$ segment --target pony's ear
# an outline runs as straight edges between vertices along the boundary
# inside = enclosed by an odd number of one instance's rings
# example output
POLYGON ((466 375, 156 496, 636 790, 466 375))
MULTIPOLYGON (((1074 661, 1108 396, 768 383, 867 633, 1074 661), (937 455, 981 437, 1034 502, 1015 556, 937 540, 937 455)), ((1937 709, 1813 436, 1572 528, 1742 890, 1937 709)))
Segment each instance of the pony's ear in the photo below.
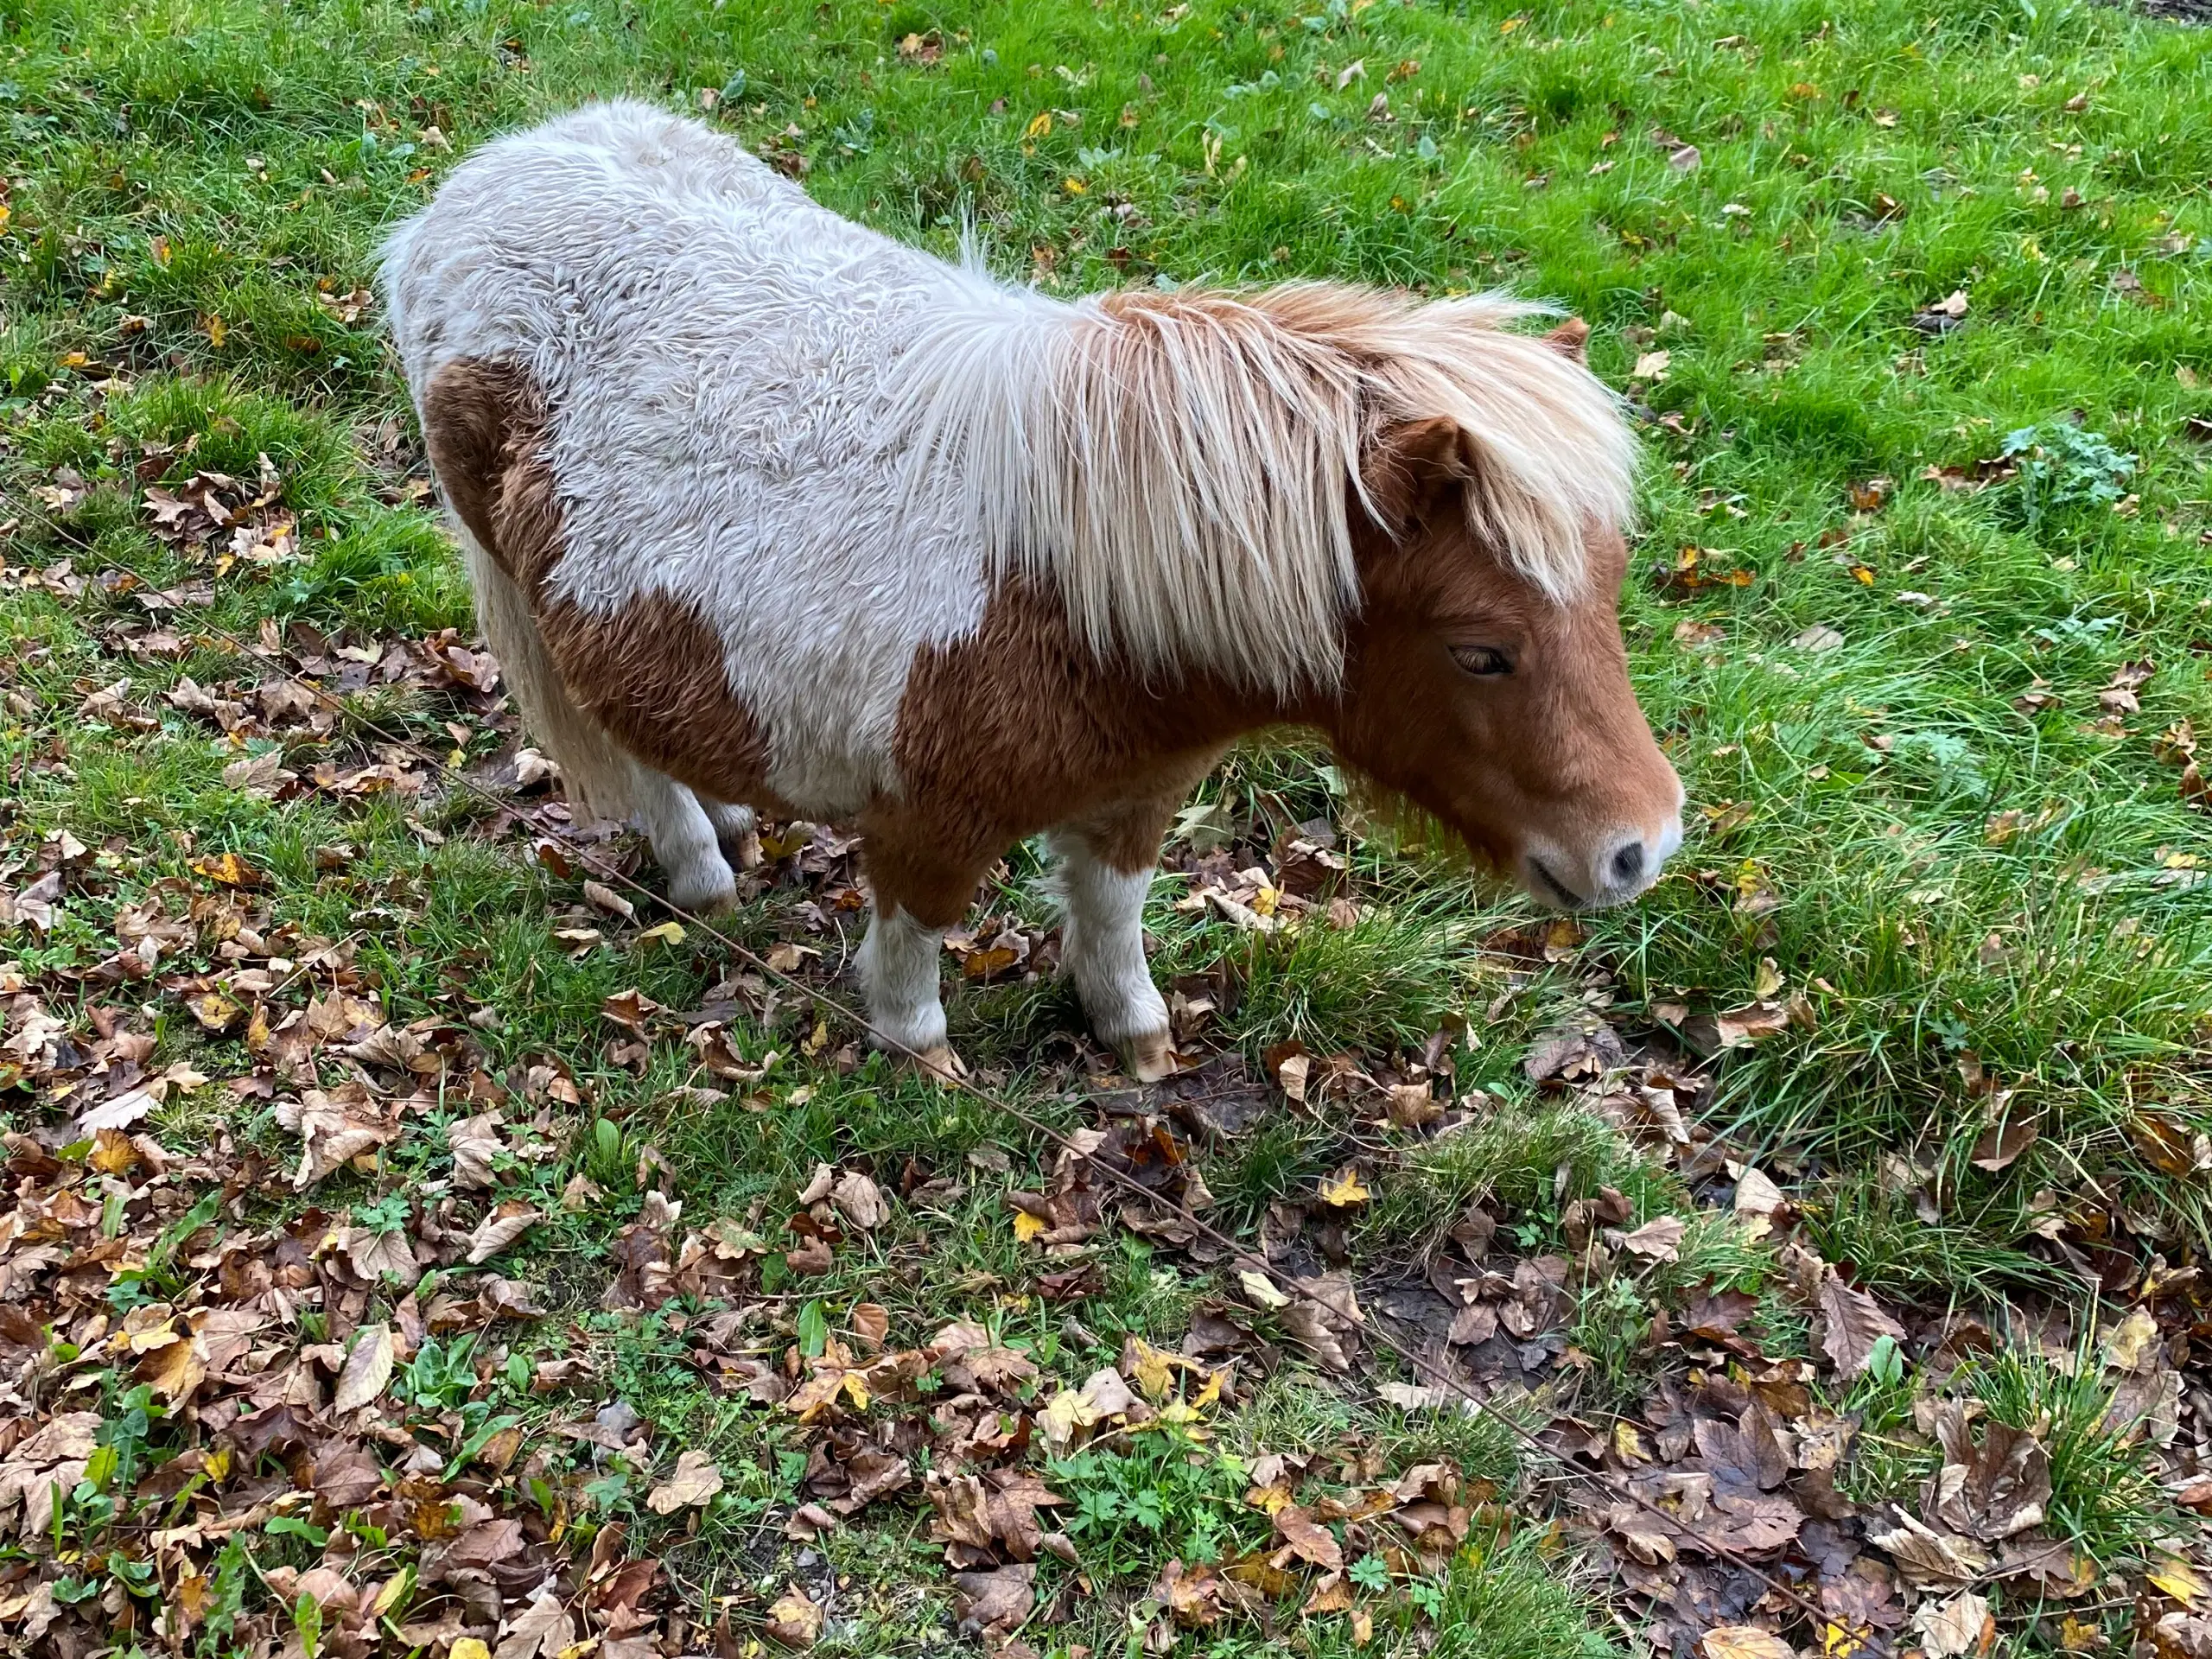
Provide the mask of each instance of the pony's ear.
POLYGON ((1587 366, 1587 343, 1591 332, 1589 325, 1580 317, 1572 317, 1543 337, 1546 344, 1559 353, 1584 366, 1587 366))
POLYGON ((1465 485, 1475 476, 1472 454, 1465 435, 1456 420, 1440 416, 1401 423, 1386 429, 1371 442, 1362 460, 1362 480, 1371 512, 1384 531, 1400 540, 1449 504, 1456 504, 1465 485))

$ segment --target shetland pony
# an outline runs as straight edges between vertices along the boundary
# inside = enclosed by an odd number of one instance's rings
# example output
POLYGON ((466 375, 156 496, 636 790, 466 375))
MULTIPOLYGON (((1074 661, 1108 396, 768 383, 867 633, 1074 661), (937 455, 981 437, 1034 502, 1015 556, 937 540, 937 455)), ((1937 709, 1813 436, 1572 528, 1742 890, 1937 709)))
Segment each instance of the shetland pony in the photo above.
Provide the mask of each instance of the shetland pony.
POLYGON ((1009 844, 1043 831, 1060 860, 1064 960, 1096 1033, 1143 1079, 1171 1068, 1167 1012, 1144 959, 1141 913, 1166 825, 1189 791, 1239 734, 1285 723, 1319 728, 1348 766, 1435 816, 1554 906, 1605 906, 1641 893, 1679 842, 1682 791, 1632 696, 1617 616, 1636 454, 1615 399, 1584 366, 1580 323, 1535 336, 1510 327, 1533 310, 1493 296, 1429 302, 1318 282, 1253 290, 1126 291, 1065 302, 943 262, 833 215, 721 135, 652 107, 596 105, 483 148, 385 245, 382 271, 393 334, 487 633, 529 724, 582 810, 638 823, 685 908, 727 903, 753 812, 859 823, 874 915, 857 961, 878 1039, 950 1069, 938 982, 941 938, 1009 844))

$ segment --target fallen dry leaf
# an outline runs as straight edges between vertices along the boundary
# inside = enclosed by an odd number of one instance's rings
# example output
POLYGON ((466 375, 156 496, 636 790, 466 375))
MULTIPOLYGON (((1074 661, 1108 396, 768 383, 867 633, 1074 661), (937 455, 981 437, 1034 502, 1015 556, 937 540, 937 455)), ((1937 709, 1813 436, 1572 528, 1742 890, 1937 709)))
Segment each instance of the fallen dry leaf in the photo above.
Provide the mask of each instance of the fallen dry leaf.
POLYGON ((809 1598, 804 1590, 794 1583, 768 1610, 765 1632, 770 1638, 784 1646, 802 1649, 810 1648, 820 1636, 824 1622, 823 1610, 809 1598))
POLYGON ((675 1471, 669 1480, 651 1489, 646 1500, 648 1507, 658 1514, 667 1515, 686 1507, 702 1506, 723 1488, 723 1478, 712 1456, 702 1450, 694 1447, 681 1452, 675 1471))
POLYGON ((837 1179, 829 1196, 831 1205, 849 1224, 862 1231, 874 1231, 888 1217, 888 1209, 874 1180, 856 1171, 848 1171, 837 1179))
POLYGON ((1864 1370, 1875 1343, 1885 1335, 1900 1343, 1905 1338, 1904 1328, 1880 1309, 1872 1296, 1849 1285, 1831 1268, 1824 1274, 1814 1300, 1822 1324, 1819 1344, 1841 1376, 1851 1377, 1864 1370))
POLYGON ((1797 1659, 1794 1649, 1782 1637, 1760 1627, 1747 1625, 1726 1625, 1709 1630, 1700 1641, 1704 1659, 1797 1659))
POLYGON ((358 1409, 379 1397, 389 1382, 394 1365, 395 1354, 393 1336, 389 1325, 380 1321, 362 1327, 343 1367, 332 1401, 332 1412, 340 1414, 358 1409))
POLYGON ((1971 1592, 1962 1592, 1944 1603, 1925 1602, 1915 1611, 1912 1627, 1921 1634, 1927 1659, 1957 1659, 1971 1652, 1986 1651, 1995 1633, 1987 1600, 1971 1592))
POLYGON ((965 1634, 1002 1636, 1010 1633, 1027 1619, 1035 1605, 1034 1563, 1012 1563, 992 1569, 955 1573, 956 1606, 961 1629, 965 1634))
POLYGON ((466 1259, 470 1265, 480 1265, 509 1247, 541 1218, 537 1210, 521 1200, 508 1200, 495 1207, 469 1235, 469 1247, 466 1259))
POLYGON ((1323 1179, 1319 1185, 1319 1195, 1322 1202, 1340 1209, 1366 1203, 1371 1196, 1370 1191, 1362 1181, 1356 1168, 1348 1165, 1344 1169, 1323 1179))
POLYGON ((1276 1530, 1299 1558, 1330 1572, 1340 1571, 1344 1565, 1342 1548, 1336 1537, 1325 1527, 1318 1523, 1308 1510, 1294 1503, 1282 1505, 1273 1516, 1276 1530))
POLYGON ((1612 1234, 1612 1241, 1624 1250, 1662 1263, 1679 1260, 1681 1243, 1688 1224, 1679 1217, 1661 1215, 1630 1232, 1612 1234))

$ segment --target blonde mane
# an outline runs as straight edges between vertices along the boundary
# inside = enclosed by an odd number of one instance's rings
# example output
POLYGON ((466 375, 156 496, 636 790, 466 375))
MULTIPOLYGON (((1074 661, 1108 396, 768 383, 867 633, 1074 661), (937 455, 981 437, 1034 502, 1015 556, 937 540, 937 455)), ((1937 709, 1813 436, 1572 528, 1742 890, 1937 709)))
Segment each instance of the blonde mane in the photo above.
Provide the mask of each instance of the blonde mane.
POLYGON ((1577 361, 1512 325, 1542 310, 1495 295, 1430 302, 1334 283, 1306 283, 1255 290, 1129 291, 1065 304, 995 285, 970 270, 961 284, 969 302, 939 316, 907 353, 902 398, 912 416, 899 441, 925 462, 931 486, 962 493, 999 579, 1026 578, 1058 592, 1078 634, 1100 653, 1123 652, 1143 671, 1205 669, 1282 692, 1335 683, 1342 671, 1342 622, 1358 602, 1350 504, 1365 501, 1361 459, 1378 435, 1399 423, 1447 416, 1465 432, 1477 474, 1465 493, 1470 529, 1554 602, 1572 600, 1586 580, 1583 538, 1589 525, 1625 530, 1632 515, 1637 449, 1615 396, 1577 361))

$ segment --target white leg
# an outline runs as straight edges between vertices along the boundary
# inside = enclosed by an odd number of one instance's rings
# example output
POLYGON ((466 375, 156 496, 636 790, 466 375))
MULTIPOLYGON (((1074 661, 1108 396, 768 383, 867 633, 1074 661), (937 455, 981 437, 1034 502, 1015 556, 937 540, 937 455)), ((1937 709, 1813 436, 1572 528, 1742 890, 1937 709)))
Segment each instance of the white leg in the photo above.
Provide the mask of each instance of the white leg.
POLYGON ((749 806, 721 802, 700 795, 699 801, 711 823, 726 856, 737 869, 753 869, 760 864, 762 855, 756 831, 756 815, 749 806))
POLYGON ((666 775, 639 763, 636 766, 632 797, 634 820, 648 838, 668 880, 670 899, 679 907, 695 912, 724 908, 735 901, 735 879, 718 845, 715 825, 698 798, 688 788, 666 775))
POLYGON ((919 1056, 931 1069, 951 1073, 958 1067, 947 1045, 946 1019, 940 997, 939 959, 943 931, 922 924, 904 911, 879 902, 855 963, 867 995, 868 1015, 879 1045, 903 1056, 919 1056))
POLYGON ((1082 834, 1056 831, 1050 841, 1063 860, 1058 881, 1065 906, 1061 956, 1097 1037, 1121 1052, 1131 1075, 1141 1081, 1154 1081, 1173 1071, 1168 1010, 1150 975, 1143 949, 1142 910, 1154 871, 1122 872, 1098 859, 1082 834))

